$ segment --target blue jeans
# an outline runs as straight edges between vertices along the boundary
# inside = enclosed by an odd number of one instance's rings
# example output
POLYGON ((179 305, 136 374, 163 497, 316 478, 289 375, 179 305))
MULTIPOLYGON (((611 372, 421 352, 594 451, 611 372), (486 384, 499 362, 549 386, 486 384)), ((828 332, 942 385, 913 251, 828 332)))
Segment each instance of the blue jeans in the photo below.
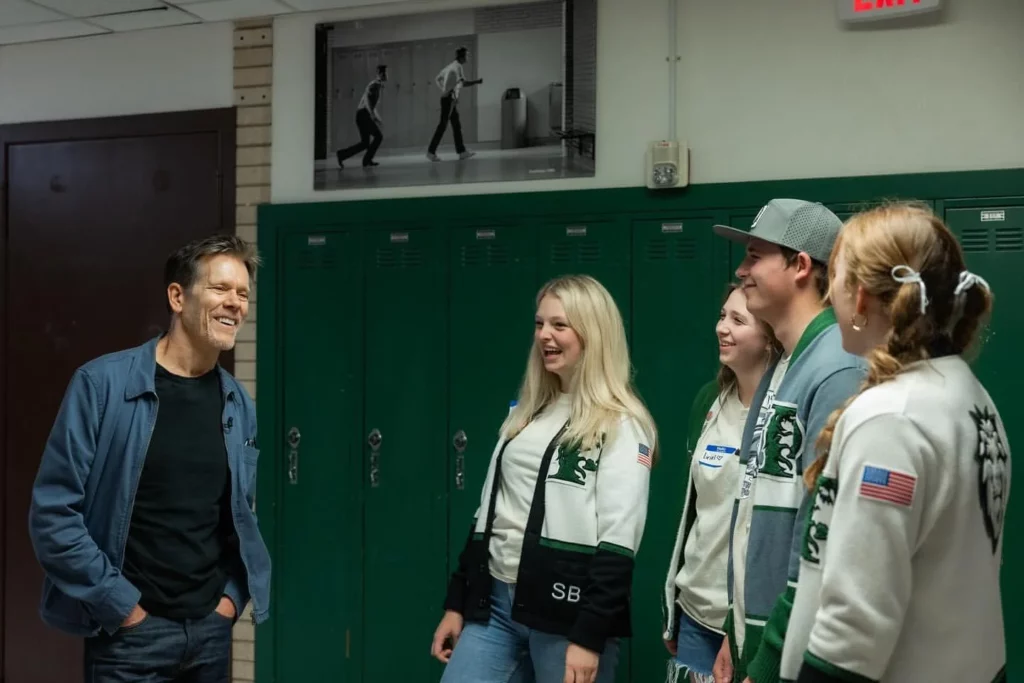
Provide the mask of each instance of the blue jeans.
POLYGON ((205 618, 193 620, 176 621, 150 615, 137 625, 116 631, 113 635, 102 634, 85 640, 85 659, 84 683, 228 683, 233 620, 213 612, 205 618))
MULTIPOLYGON (((565 674, 565 660, 568 641, 564 636, 545 633, 522 626, 510 619, 515 586, 494 580, 491 598, 491 614, 488 624, 467 622, 443 674, 442 683, 563 683, 565 674)), ((618 639, 609 639, 599 661, 596 683, 610 683, 614 681, 618 655, 618 639)))
POLYGON ((712 669, 725 636, 710 630, 687 615, 681 608, 677 608, 679 613, 679 631, 677 641, 677 652, 675 658, 670 661, 667 679, 670 683, 693 681, 700 683, 713 681, 712 669))

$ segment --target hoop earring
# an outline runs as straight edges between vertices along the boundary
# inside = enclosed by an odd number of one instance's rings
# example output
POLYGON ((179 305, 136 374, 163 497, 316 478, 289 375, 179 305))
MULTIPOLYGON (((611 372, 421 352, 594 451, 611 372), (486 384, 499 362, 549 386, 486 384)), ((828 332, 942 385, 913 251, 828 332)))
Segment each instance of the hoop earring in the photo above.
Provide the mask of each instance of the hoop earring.
POLYGON ((863 314, 854 314, 851 319, 851 326, 854 331, 862 331, 863 328, 867 326, 868 322, 866 318, 863 314), (858 323, 858 315, 863 319, 862 323, 858 323))

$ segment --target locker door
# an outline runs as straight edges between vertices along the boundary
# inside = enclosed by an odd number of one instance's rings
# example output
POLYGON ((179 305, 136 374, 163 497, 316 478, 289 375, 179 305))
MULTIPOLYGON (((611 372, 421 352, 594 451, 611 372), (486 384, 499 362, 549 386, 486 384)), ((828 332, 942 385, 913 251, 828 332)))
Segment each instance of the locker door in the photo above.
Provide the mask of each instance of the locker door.
MULTIPOLYGON (((991 206, 993 207, 945 209, 945 220, 960 240, 968 268, 985 279, 990 285, 995 300, 988 329, 982 332, 983 345, 972 367, 998 408, 1006 429, 1010 447, 1020 454, 1024 438, 1024 404, 1020 400, 1020 379, 1019 341, 1024 335, 1024 308, 1015 300, 1024 270, 1024 206, 991 206)), ((1024 571, 1024 552, 1021 541, 1024 537, 1024 515, 1021 511, 1020 489, 1015 494, 1011 486, 1010 501, 1004 527, 1004 555, 1002 573, 1002 586, 1008 660, 1008 673, 1016 679, 1024 673, 1024 656, 1015 645, 1024 642, 1024 616, 1017 607, 1024 601, 1024 591, 1019 580, 1024 571)))
POLYGON ((609 290, 620 310, 626 326, 628 339, 630 325, 630 233, 625 222, 606 220, 600 221, 550 224, 541 226, 538 242, 539 256, 539 284, 554 277, 569 274, 587 274, 598 280, 609 290))
POLYGON ((368 70, 372 73, 371 78, 376 76, 376 67, 379 63, 388 65, 388 81, 384 84, 381 102, 378 109, 382 119, 381 131, 384 137, 379 151, 391 150, 402 146, 402 137, 404 133, 399 123, 401 114, 401 109, 404 105, 401 99, 401 92, 404 86, 400 63, 396 63, 397 50, 387 47, 373 52, 373 59, 368 65, 368 70))
POLYGON ((400 44, 390 49, 387 58, 391 74, 389 84, 390 105, 394 110, 394 118, 390 130, 393 139, 390 149, 408 148, 416 143, 416 132, 412 124, 415 108, 414 96, 415 92, 415 83, 411 56, 412 50, 410 44, 400 44))
POLYGON ((454 569, 481 496, 481 490, 500 425, 507 415, 509 402, 517 396, 533 337, 536 264, 533 229, 523 226, 458 227, 451 232, 450 260, 451 266, 449 350, 450 414, 448 439, 450 500, 449 570, 454 569))
MULTIPOLYGON (((350 50, 335 48, 331 50, 332 58, 332 95, 331 116, 332 128, 331 139, 334 150, 343 148, 355 143, 359 139, 358 130, 355 123, 356 109, 362 92, 354 82, 352 76, 355 53, 350 50)), ((328 154, 328 162, 334 157, 333 152, 328 154)))
MULTIPOLYGON (((594 277, 607 289, 615 301, 623 318, 628 341, 631 332, 630 311, 630 235, 626 222, 605 220, 541 225, 538 240, 538 283, 542 284, 553 277, 571 274, 585 274, 594 277)), ((631 656, 631 639, 624 639, 620 645, 620 655, 616 679, 618 683, 630 682, 631 656)), ((637 624, 637 633, 645 627, 641 624, 637 624)))
POLYGON ((411 137, 410 147, 425 147, 437 123, 437 116, 434 112, 433 107, 439 95, 439 89, 432 83, 439 67, 435 67, 435 63, 431 58, 431 47, 429 43, 418 41, 411 45, 411 67, 413 72, 411 137))
POLYGON ((638 554, 634 590, 634 623, 638 625, 633 640, 633 682, 662 680, 668 656, 657 628, 662 620, 661 602, 668 564, 675 540, 688 480, 685 458, 686 427, 692 403, 700 386, 715 378, 718 366, 715 330, 723 294, 730 277, 729 242, 712 233, 713 216, 694 216, 662 221, 645 221, 633 223, 632 309, 633 313, 632 359, 636 368, 638 389, 648 405, 659 428, 660 460, 653 470, 647 521, 642 546, 638 554))
MULTIPOLYGON (((478 95, 480 86, 474 86, 464 90, 461 96, 459 105, 465 143, 468 146, 478 142, 478 109, 480 102, 478 95)), ((482 77, 479 71, 479 56, 477 50, 477 36, 467 36, 462 39, 463 43, 469 50, 467 61, 464 68, 467 80, 475 80, 482 77)), ((495 103, 495 106, 500 106, 500 103, 495 103)))
MULTIPOLYGON (((361 441, 364 466, 365 515, 364 580, 365 628, 364 675, 366 681, 440 680, 441 664, 428 657, 396 652, 396 645, 404 635, 427 643, 440 617, 447 576, 447 369, 444 361, 447 349, 445 232, 423 228, 400 231, 371 230, 365 234, 366 281, 364 427, 361 441)), ((336 518, 330 524, 348 525, 347 519, 336 518)), ((322 311, 323 316, 333 316, 333 311, 322 311)), ((357 327, 357 319, 345 323, 357 327)))
POLYGON ((278 639, 277 680, 292 681, 361 680, 362 598, 362 571, 360 553, 362 547, 361 452, 362 329, 358 323, 362 317, 362 276, 358 232, 331 232, 314 235, 294 235, 286 238, 283 286, 283 443, 265 449, 265 453, 279 453, 284 460, 280 517, 280 552, 275 556, 276 630, 278 639))

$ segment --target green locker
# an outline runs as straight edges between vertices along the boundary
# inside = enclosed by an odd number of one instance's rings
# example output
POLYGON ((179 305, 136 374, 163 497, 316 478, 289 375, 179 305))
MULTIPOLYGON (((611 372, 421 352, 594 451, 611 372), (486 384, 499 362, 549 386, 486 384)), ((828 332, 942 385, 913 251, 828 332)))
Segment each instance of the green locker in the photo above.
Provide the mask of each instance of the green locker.
MULTIPOLYGON (((973 364, 974 371, 998 407, 1006 429, 1011 452, 1021 453, 1024 442, 1024 403, 1020 401, 1019 341, 1024 334, 1024 310, 1017 300, 1024 263, 1024 206, 1003 205, 967 208, 949 208, 949 202, 945 211, 945 220, 960 240, 968 268, 988 282, 994 296, 993 313, 987 330, 983 332, 980 352, 973 364)), ((1024 640, 1024 616, 1018 606, 1024 603, 1024 593, 1019 578, 1024 572, 1024 551, 1020 545, 1024 535, 1024 518, 1021 487, 1012 485, 1004 528, 1002 586, 1008 660, 1008 675, 1015 681, 1024 671, 1024 656, 1014 644, 1024 640)))
MULTIPOLYGON (((446 233, 440 229, 414 228, 398 230, 372 230, 365 233, 365 378, 363 392, 364 514, 364 681, 439 680, 442 665, 428 656, 428 643, 438 621, 447 579, 447 421, 447 288, 446 233)), ((326 520, 326 527, 350 524, 349 519, 326 520)), ((328 402, 336 401, 336 391, 321 397, 328 402)), ((334 316, 334 311, 323 310, 320 317, 334 316)), ((347 323, 357 327, 358 319, 347 323)))
POLYGON ((729 273, 729 243, 713 234, 712 226, 716 221, 709 215, 633 223, 632 275, 633 361, 636 368, 638 389, 650 408, 659 430, 659 461, 653 469, 647 521, 643 542, 638 554, 634 590, 634 624, 632 682, 662 681, 669 656, 661 638, 663 591, 689 477, 685 465, 686 426, 693 400, 701 386, 714 378, 718 362, 715 327, 729 273))
MULTIPOLYGON (((362 385, 362 264, 357 231, 290 235, 284 241, 284 263, 288 277, 281 279, 286 302, 283 321, 283 443, 281 448, 264 448, 264 454, 284 453, 280 503, 281 541, 274 562, 276 601, 275 620, 290 626, 279 630, 278 681, 361 681, 362 575, 360 552, 363 542, 360 448, 362 385)), ((268 499, 264 516, 273 509, 268 499)))
POLYGON ((608 289, 619 308, 629 337, 630 269, 630 236, 628 222, 619 220, 604 220, 542 225, 538 241, 539 259, 539 285, 556 276, 572 274, 584 274, 592 276, 608 289))
POLYGON ((510 402, 516 398, 532 343, 536 275, 535 231, 531 227, 498 225, 482 227, 461 227, 450 230, 449 363, 449 428, 448 441, 450 484, 449 571, 455 568, 473 516, 479 504, 481 491, 500 426, 507 414, 510 402))

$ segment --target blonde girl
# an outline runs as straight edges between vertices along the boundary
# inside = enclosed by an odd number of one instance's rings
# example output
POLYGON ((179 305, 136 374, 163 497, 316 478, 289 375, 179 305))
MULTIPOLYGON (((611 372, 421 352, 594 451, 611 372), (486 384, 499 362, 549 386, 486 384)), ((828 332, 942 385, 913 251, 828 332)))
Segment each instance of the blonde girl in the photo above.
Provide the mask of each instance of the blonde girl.
POLYGON ((448 587, 444 616, 434 635, 431 654, 447 664, 442 683, 611 683, 618 658, 618 639, 631 635, 630 596, 634 561, 646 520, 650 469, 656 452, 656 428, 648 411, 631 386, 631 364, 621 315, 608 291, 590 276, 566 276, 547 283, 537 295, 534 339, 518 400, 502 425, 470 533, 448 587))

